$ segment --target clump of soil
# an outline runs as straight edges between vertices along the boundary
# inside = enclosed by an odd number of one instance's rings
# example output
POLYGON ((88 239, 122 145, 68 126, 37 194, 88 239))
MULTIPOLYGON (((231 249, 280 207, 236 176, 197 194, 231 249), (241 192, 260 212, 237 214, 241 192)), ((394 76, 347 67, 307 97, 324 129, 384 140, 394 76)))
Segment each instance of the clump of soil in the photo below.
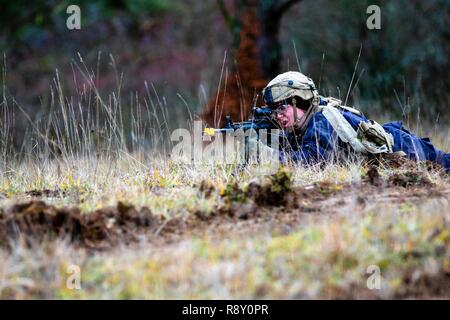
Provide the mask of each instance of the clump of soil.
POLYGON ((215 188, 213 184, 210 181, 204 180, 203 179, 198 187, 199 191, 203 193, 205 196, 205 198, 209 198, 215 190, 215 188))
MULTIPOLYGON (((396 172, 389 176, 387 183, 394 186, 406 187, 419 186, 425 187, 428 186, 434 186, 433 182, 427 177, 426 173, 429 171, 433 171, 440 167, 440 166, 429 161, 425 162, 417 163, 413 162, 414 167, 405 171, 396 172)), ((371 164, 367 172, 367 180, 371 185, 378 186, 382 185, 383 179, 380 174, 378 170, 379 167, 373 164, 371 164)))
MULTIPOLYGON (((241 187, 237 182, 228 184, 220 193, 221 197, 224 199, 224 203, 217 206, 213 215, 226 216, 243 220, 254 218, 259 216, 263 207, 295 207, 296 192, 292 187, 292 173, 282 168, 274 175, 260 177, 252 181, 246 186, 241 187)), ((199 189, 204 191, 205 195, 211 192, 209 187, 202 183, 199 189)), ((200 212, 196 212, 195 215, 202 220, 206 220, 209 215, 200 212)))
POLYGON ((285 209, 300 209, 306 212, 315 211, 320 209, 318 203, 326 199, 348 187, 347 185, 338 184, 331 182, 317 182, 311 185, 300 187, 294 187, 292 181, 292 172, 284 170, 282 167, 276 174, 260 178, 249 183, 246 187, 242 188, 236 183, 228 185, 222 193, 226 204, 216 209, 219 213, 233 217, 237 217, 241 219, 258 216, 260 209, 267 207, 279 207, 285 209))
POLYGON ((157 225, 157 221, 148 208, 137 209, 120 202, 114 207, 97 210, 89 214, 82 214, 78 208, 57 208, 42 201, 31 201, 26 203, 14 205, 7 210, 0 209, 0 247, 9 247, 10 241, 21 241, 26 245, 30 246, 37 242, 59 238, 68 240, 72 243, 91 248, 101 249, 118 243, 118 241, 128 243, 136 239, 136 231, 142 228, 147 229, 157 225))
POLYGON ((260 215, 260 211, 256 205, 253 201, 250 201, 245 203, 237 202, 224 205, 226 206, 219 207, 217 211, 220 215, 224 215, 242 220, 247 220, 256 217, 260 215))
POLYGON ((221 191, 221 195, 224 200, 228 204, 236 202, 244 202, 248 199, 247 198, 245 191, 241 188, 237 182, 233 182, 233 183, 226 184, 228 185, 221 191))
POLYGON ((398 186, 404 187, 421 186, 432 186, 433 184, 427 176, 423 172, 417 171, 408 171, 401 173, 395 173, 389 177, 388 182, 393 185, 398 186))
POLYGON ((391 292, 392 295, 386 296, 379 290, 370 290, 365 286, 360 283, 351 283, 345 287, 339 287, 337 286, 329 288, 327 290, 324 294, 327 299, 387 299, 385 298, 394 299, 446 299, 450 298, 450 275, 446 270, 441 270, 434 274, 427 274, 423 272, 417 272, 414 280, 412 275, 407 275, 399 279, 402 283, 397 289, 391 292))
POLYGON ((292 173, 281 168, 276 174, 262 177, 251 182, 246 187, 242 188, 236 183, 228 184, 221 194, 227 204, 231 204, 237 202, 245 203, 249 200, 253 201, 258 206, 286 206, 293 194, 292 185, 292 173))
POLYGON ((291 199, 293 194, 292 189, 292 173, 281 168, 276 174, 266 177, 260 182, 252 182, 249 184, 245 193, 247 197, 251 198, 258 206, 286 206, 291 199))
POLYGON ((417 168, 417 164, 415 161, 411 160, 405 156, 397 153, 383 153, 381 154, 369 155, 368 165, 372 166, 381 167, 396 169, 404 168, 402 169, 413 169, 417 168))
POLYGON ((367 174, 368 181, 371 185, 380 186, 382 181, 382 180, 378 170, 376 166, 372 166, 368 169, 367 174))
POLYGON ((430 172, 439 172, 446 173, 443 167, 437 163, 428 160, 416 162, 400 154, 396 153, 386 153, 384 154, 370 155, 367 163, 371 167, 381 167, 394 169, 417 170, 424 170, 430 172))
POLYGON ((435 274, 429 274, 422 272, 417 272, 414 276, 413 272, 404 276, 402 285, 394 297, 395 299, 412 298, 410 297, 419 298, 433 299, 437 297, 441 297, 450 298, 450 272, 443 270, 435 274))
POLYGON ((439 171, 443 173, 445 173, 445 172, 444 168, 440 165, 438 163, 427 160, 419 163, 422 167, 423 167, 429 172, 434 172, 439 171))

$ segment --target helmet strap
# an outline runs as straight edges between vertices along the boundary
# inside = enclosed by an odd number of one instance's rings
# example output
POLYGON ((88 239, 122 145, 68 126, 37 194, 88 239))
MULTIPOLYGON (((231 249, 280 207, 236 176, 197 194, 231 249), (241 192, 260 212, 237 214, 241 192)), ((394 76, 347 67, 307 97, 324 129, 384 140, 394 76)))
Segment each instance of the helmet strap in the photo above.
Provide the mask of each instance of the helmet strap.
POLYGON ((296 101, 297 103, 295 96, 294 98, 293 96, 292 101, 294 116, 294 126, 298 125, 298 117, 296 107, 296 101))
POLYGON ((309 108, 305 113, 303 117, 304 117, 304 120, 299 129, 299 135, 302 136, 305 132, 307 128, 309 122, 313 115, 318 111, 318 107, 320 99, 319 95, 314 91, 313 92, 313 96, 310 107, 309 108))

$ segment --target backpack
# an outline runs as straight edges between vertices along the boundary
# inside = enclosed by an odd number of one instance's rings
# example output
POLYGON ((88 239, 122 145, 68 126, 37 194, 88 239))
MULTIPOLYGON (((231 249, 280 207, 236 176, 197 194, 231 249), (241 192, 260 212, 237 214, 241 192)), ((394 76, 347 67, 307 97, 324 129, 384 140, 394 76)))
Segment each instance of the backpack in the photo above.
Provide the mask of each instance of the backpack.
POLYGON ((326 98, 321 98, 327 104, 317 104, 315 112, 321 112, 336 132, 339 138, 344 142, 349 144, 354 151, 364 154, 369 154, 392 153, 394 140, 392 134, 388 133, 380 124, 373 120, 361 121, 358 126, 357 130, 355 130, 342 114, 342 111, 347 111, 363 117, 363 114, 358 110, 351 107, 343 106, 341 100, 331 97, 326 98))

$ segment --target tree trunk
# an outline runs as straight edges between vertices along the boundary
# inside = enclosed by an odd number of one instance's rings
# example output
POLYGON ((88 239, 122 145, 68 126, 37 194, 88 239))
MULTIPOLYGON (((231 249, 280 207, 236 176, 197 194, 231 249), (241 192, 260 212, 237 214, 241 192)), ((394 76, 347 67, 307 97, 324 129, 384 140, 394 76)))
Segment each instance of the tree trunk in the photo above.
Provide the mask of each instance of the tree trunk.
POLYGON ((301 0, 235 0, 235 12, 231 18, 223 2, 218 0, 219 6, 233 35, 233 48, 232 52, 233 62, 230 73, 226 74, 217 92, 213 94, 203 112, 202 119, 210 125, 223 126, 225 115, 229 114, 234 121, 242 121, 248 118, 253 103, 262 104, 261 91, 270 79, 276 76, 280 71, 280 62, 282 58, 281 46, 278 37, 281 19, 284 13, 294 4, 301 0))

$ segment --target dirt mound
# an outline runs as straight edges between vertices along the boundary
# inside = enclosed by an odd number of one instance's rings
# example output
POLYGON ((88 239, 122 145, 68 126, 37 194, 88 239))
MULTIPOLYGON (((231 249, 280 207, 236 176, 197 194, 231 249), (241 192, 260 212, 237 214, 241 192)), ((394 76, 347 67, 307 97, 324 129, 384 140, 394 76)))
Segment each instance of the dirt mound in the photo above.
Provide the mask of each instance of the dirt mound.
POLYGON ((435 274, 422 274, 419 271, 413 280, 411 275, 407 275, 402 278, 398 279, 401 283, 398 289, 391 293, 393 295, 386 296, 380 295, 383 291, 377 290, 371 290, 360 283, 352 283, 346 287, 333 287, 328 289, 325 293, 325 298, 328 299, 390 299, 450 299, 450 274, 443 269, 435 274))
POLYGON ((255 205, 263 207, 268 206, 288 206, 292 203, 294 194, 292 186, 292 172, 281 169, 276 174, 261 177, 252 181, 246 187, 240 187, 237 182, 232 183, 227 185, 225 189, 221 192, 221 196, 224 198, 226 203, 242 202, 246 202, 249 200, 253 201, 255 205))
POLYGON ((389 168, 396 169, 404 168, 402 169, 412 169, 417 168, 417 163, 402 155, 397 153, 383 153, 381 154, 369 155, 368 165, 372 166, 389 168))
POLYGON ((254 200, 257 205, 264 206, 285 206, 292 202, 294 193, 292 191, 292 173, 284 170, 280 170, 275 174, 265 178, 261 183, 255 182, 250 183, 246 191, 246 195, 250 198, 254 200))
MULTIPOLYGON (((221 196, 225 199, 224 204, 217 207, 215 215, 231 217, 246 220, 252 218, 258 218, 265 214, 264 212, 270 211, 275 216, 277 212, 283 212, 300 209, 301 211, 310 212, 320 210, 320 203, 340 191, 348 188, 348 184, 338 184, 330 182, 318 182, 310 185, 299 187, 293 187, 292 182, 292 172, 281 170, 274 175, 262 177, 249 183, 247 186, 241 187, 236 183, 230 184, 222 191, 221 196)), ((196 216, 204 218, 206 216, 198 212, 196 216)))
POLYGON ((407 187, 418 186, 424 187, 434 185, 431 181, 423 172, 419 171, 409 171, 402 173, 395 173, 389 177, 388 182, 395 186, 407 187))
POLYGON ((371 167, 381 167, 394 169, 415 170, 424 170, 430 172, 441 172, 445 174, 444 168, 440 165, 434 162, 428 160, 416 162, 400 154, 396 153, 388 153, 384 154, 370 155, 367 164, 371 167))
MULTIPOLYGON (((116 206, 97 210, 87 214, 82 214, 79 208, 57 208, 42 201, 35 200, 13 206, 7 209, 0 208, 0 247, 9 247, 11 243, 19 241, 29 246, 45 241, 51 241, 57 239, 66 239, 75 245, 93 249, 107 249, 119 243, 126 245, 138 240, 139 235, 151 235, 154 241, 170 241, 190 232, 202 232, 209 227, 211 223, 219 224, 228 222, 230 219, 234 221, 252 219, 261 216, 261 208, 268 207, 281 207, 290 206, 294 203, 296 192, 292 189, 291 180, 291 173, 281 170, 277 173, 253 182, 241 189, 237 183, 230 184, 221 194, 225 202, 219 203, 211 214, 198 210, 186 216, 175 216, 169 219, 154 216, 146 206, 140 209, 120 202, 116 206)), ((211 184, 203 183, 197 189, 207 197, 211 197, 214 192, 220 193, 211 184)), ((46 192, 32 192, 38 197, 46 192)))
POLYGON ((57 208, 42 201, 31 201, 26 203, 14 205, 7 210, 0 209, 0 246, 8 247, 11 241, 20 241, 30 246, 37 242, 50 241, 57 238, 66 239, 73 243, 90 248, 101 249, 113 245, 119 241, 126 243, 134 241, 138 230, 144 228, 148 229, 157 225, 157 219, 153 216, 148 208, 137 209, 119 202, 117 207, 108 208, 97 210, 89 214, 82 214, 78 208, 57 208))
POLYGON ((433 299, 440 297, 450 298, 450 271, 442 270, 435 274, 429 274, 422 272, 418 272, 407 275, 403 278, 403 285, 400 290, 396 294, 395 298, 398 299, 410 298, 433 299))
MULTIPOLYGON (((363 180, 366 181, 370 184, 378 187, 383 185, 385 186, 410 187, 425 187, 434 186, 434 184, 427 175, 427 171, 421 170, 417 166, 411 169, 404 171, 401 170, 392 174, 386 179, 381 176, 379 172, 379 167, 373 164, 369 166, 369 167, 366 173, 366 178, 363 180)), ((422 163, 426 165, 431 165, 428 163, 422 163)), ((431 168, 436 168, 435 166, 431 166, 431 168)))

